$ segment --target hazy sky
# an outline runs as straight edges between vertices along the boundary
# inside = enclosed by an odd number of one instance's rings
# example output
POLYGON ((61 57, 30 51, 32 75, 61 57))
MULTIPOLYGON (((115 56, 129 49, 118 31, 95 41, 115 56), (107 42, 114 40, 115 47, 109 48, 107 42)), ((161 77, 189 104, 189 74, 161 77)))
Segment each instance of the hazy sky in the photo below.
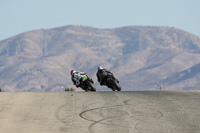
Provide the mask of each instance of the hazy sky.
POLYGON ((178 28, 187 31, 196 35, 200 37, 200 0, 0 0, 0 41, 7 38, 27 31, 41 29, 46 29, 69 25, 83 25, 90 26, 98 28, 113 28, 125 26, 136 26, 134 25, 143 26, 168 26, 178 28))

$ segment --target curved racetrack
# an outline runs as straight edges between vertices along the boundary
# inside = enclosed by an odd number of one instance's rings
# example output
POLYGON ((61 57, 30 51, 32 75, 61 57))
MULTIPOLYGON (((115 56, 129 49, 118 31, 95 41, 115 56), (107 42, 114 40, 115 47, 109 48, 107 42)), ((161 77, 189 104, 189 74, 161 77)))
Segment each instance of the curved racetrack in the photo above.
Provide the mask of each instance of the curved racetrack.
POLYGON ((196 133, 200 131, 200 91, 140 91, 138 92, 70 92, 66 93, 48 92, 27 92, 11 93, 4 92, 0 93, 0 132, 3 133, 196 133))

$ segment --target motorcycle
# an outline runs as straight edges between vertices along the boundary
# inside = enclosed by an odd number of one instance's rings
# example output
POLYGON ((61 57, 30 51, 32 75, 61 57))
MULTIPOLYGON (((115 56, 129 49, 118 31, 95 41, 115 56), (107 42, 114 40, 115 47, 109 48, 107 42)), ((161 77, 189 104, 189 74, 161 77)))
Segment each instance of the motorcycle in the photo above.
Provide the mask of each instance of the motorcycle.
POLYGON ((95 88, 93 80, 88 77, 89 76, 86 75, 82 76, 81 80, 80 87, 87 92, 90 91, 96 91, 96 88, 95 88))
POLYGON ((116 79, 112 73, 108 73, 107 75, 106 84, 107 87, 112 89, 113 91, 118 90, 116 91, 121 91, 121 87, 120 87, 118 79, 116 79))

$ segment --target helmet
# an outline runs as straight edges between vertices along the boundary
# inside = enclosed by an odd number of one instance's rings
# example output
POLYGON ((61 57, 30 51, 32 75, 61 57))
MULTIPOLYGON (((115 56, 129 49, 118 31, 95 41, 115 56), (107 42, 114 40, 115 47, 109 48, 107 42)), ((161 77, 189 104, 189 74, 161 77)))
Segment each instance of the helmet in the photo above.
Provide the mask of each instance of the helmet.
POLYGON ((71 70, 70 74, 72 75, 72 74, 76 72, 75 70, 71 70))
POLYGON ((100 65, 98 68, 99 71, 99 69, 103 69, 102 65, 101 67, 100 65))

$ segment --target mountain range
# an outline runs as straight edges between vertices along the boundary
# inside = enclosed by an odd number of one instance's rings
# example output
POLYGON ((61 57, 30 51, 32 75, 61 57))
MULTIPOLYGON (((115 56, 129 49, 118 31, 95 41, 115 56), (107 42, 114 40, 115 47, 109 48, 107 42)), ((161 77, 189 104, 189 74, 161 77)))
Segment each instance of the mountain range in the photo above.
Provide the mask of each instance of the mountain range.
MULTIPOLYGON (((167 90, 199 90, 200 82, 200 38, 188 32, 173 27, 157 26, 131 26, 108 29, 102 29, 85 26, 73 25, 69 25, 61 27, 49 29, 43 29, 26 32, 9 38, 4 40, 0 41, 0 87, 5 91, 35 91, 39 92, 58 91, 64 91, 64 88, 73 86, 70 75, 70 71, 73 69, 85 72, 94 80, 97 91, 110 90, 105 87, 101 87, 97 81, 96 75, 97 67, 101 66, 112 71, 119 80, 123 91, 146 90, 157 90, 162 84, 162 89, 167 90)), ((78 91, 82 89, 75 89, 78 91)))

